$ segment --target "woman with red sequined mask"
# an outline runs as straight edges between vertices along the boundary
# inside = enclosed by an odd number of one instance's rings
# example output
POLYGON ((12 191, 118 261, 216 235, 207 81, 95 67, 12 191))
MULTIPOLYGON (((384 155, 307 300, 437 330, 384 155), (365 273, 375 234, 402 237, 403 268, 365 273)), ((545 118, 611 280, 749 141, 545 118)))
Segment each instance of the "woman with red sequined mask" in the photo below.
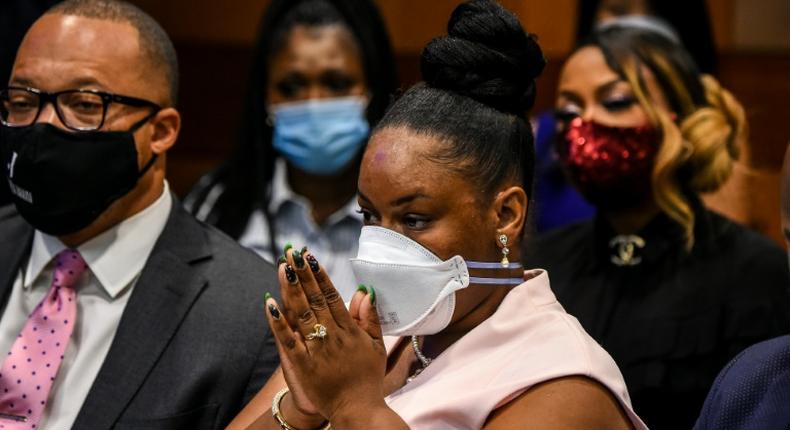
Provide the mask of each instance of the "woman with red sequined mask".
POLYGON ((728 177, 738 153, 737 141, 745 135, 746 125, 743 108, 712 76, 699 74, 687 52, 681 48, 671 31, 649 18, 628 17, 605 27, 594 36, 600 40, 582 46, 567 61, 561 75, 556 107, 562 139, 557 149, 575 183, 589 200, 605 212, 627 207, 632 214, 625 223, 639 227, 661 210, 682 225, 689 247, 693 244, 694 213, 680 188, 688 187, 691 192, 704 192, 716 190, 728 177), (616 41, 617 33, 626 33, 626 41, 616 41), (679 178, 681 167, 687 171, 685 179, 679 178))
POLYGON ((598 210, 597 218, 547 234, 528 244, 526 266, 548 268, 558 299, 607 350, 622 369, 636 410, 651 429, 692 427, 718 369, 748 344, 790 331, 790 301, 787 288, 788 275, 783 251, 765 238, 703 207, 698 194, 717 190, 730 175, 738 153, 738 142, 746 137, 747 126, 742 105, 711 76, 702 75, 670 29, 649 19, 632 17, 609 22, 570 55, 561 72, 555 107, 560 128, 557 151, 573 183, 598 210))

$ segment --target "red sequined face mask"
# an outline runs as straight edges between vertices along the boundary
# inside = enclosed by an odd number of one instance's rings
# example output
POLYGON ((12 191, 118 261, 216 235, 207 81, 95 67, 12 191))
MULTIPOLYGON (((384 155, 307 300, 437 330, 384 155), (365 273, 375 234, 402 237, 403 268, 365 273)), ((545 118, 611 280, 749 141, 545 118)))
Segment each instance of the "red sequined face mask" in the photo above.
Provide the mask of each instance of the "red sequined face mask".
POLYGON ((651 176, 654 160, 659 147, 659 134, 651 125, 628 128, 605 126, 597 123, 575 118, 569 124, 559 149, 560 156, 578 189, 590 202, 599 207, 627 207, 643 201, 651 195, 651 176))

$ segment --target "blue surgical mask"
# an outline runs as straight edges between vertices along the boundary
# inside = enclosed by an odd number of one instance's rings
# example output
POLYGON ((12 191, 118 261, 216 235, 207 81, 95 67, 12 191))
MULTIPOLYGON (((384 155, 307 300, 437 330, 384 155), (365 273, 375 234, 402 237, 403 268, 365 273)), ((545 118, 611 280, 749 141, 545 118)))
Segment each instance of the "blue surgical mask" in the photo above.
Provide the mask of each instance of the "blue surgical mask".
POLYGON ((272 106, 271 112, 274 123, 273 146, 277 152, 297 168, 311 174, 322 175, 331 175, 342 171, 355 157, 363 146, 368 136, 370 128, 365 115, 367 100, 362 97, 344 97, 329 99, 313 100, 279 104, 272 106))

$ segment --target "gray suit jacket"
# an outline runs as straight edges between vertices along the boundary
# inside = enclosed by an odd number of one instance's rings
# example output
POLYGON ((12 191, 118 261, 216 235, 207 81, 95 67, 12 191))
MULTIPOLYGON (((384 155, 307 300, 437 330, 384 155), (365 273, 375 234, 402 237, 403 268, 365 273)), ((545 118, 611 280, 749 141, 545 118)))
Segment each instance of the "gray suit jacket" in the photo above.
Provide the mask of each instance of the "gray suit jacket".
MULTIPOLYGON (((278 297, 276 273, 272 266, 213 228, 196 221, 175 199, 170 217, 145 266, 124 311, 110 349, 74 424, 73 429, 222 429, 259 389, 278 365, 278 355, 264 313, 264 296, 267 291, 278 297)), ((15 278, 28 259, 34 229, 18 215, 12 205, 0 209, 0 300, 4 310, 15 278)))

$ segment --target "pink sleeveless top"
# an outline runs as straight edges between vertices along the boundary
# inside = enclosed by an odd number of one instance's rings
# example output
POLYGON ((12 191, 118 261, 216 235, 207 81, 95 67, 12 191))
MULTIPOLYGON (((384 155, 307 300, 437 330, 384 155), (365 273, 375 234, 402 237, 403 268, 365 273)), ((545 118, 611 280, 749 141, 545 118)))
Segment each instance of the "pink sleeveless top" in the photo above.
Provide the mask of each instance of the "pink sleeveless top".
MULTIPOLYGON (((584 330, 575 318, 566 313, 551 291, 547 272, 538 269, 525 272, 525 282, 512 290, 505 298, 495 314, 464 336, 440 355, 415 379, 386 398, 388 405, 414 429, 481 429, 491 412, 505 404, 536 384, 561 377, 577 375, 594 379, 607 388, 617 398, 636 429, 647 429, 632 409, 628 393, 620 371, 612 359, 584 330)), ((384 340, 388 349, 397 344, 399 338, 389 337, 384 340)))

